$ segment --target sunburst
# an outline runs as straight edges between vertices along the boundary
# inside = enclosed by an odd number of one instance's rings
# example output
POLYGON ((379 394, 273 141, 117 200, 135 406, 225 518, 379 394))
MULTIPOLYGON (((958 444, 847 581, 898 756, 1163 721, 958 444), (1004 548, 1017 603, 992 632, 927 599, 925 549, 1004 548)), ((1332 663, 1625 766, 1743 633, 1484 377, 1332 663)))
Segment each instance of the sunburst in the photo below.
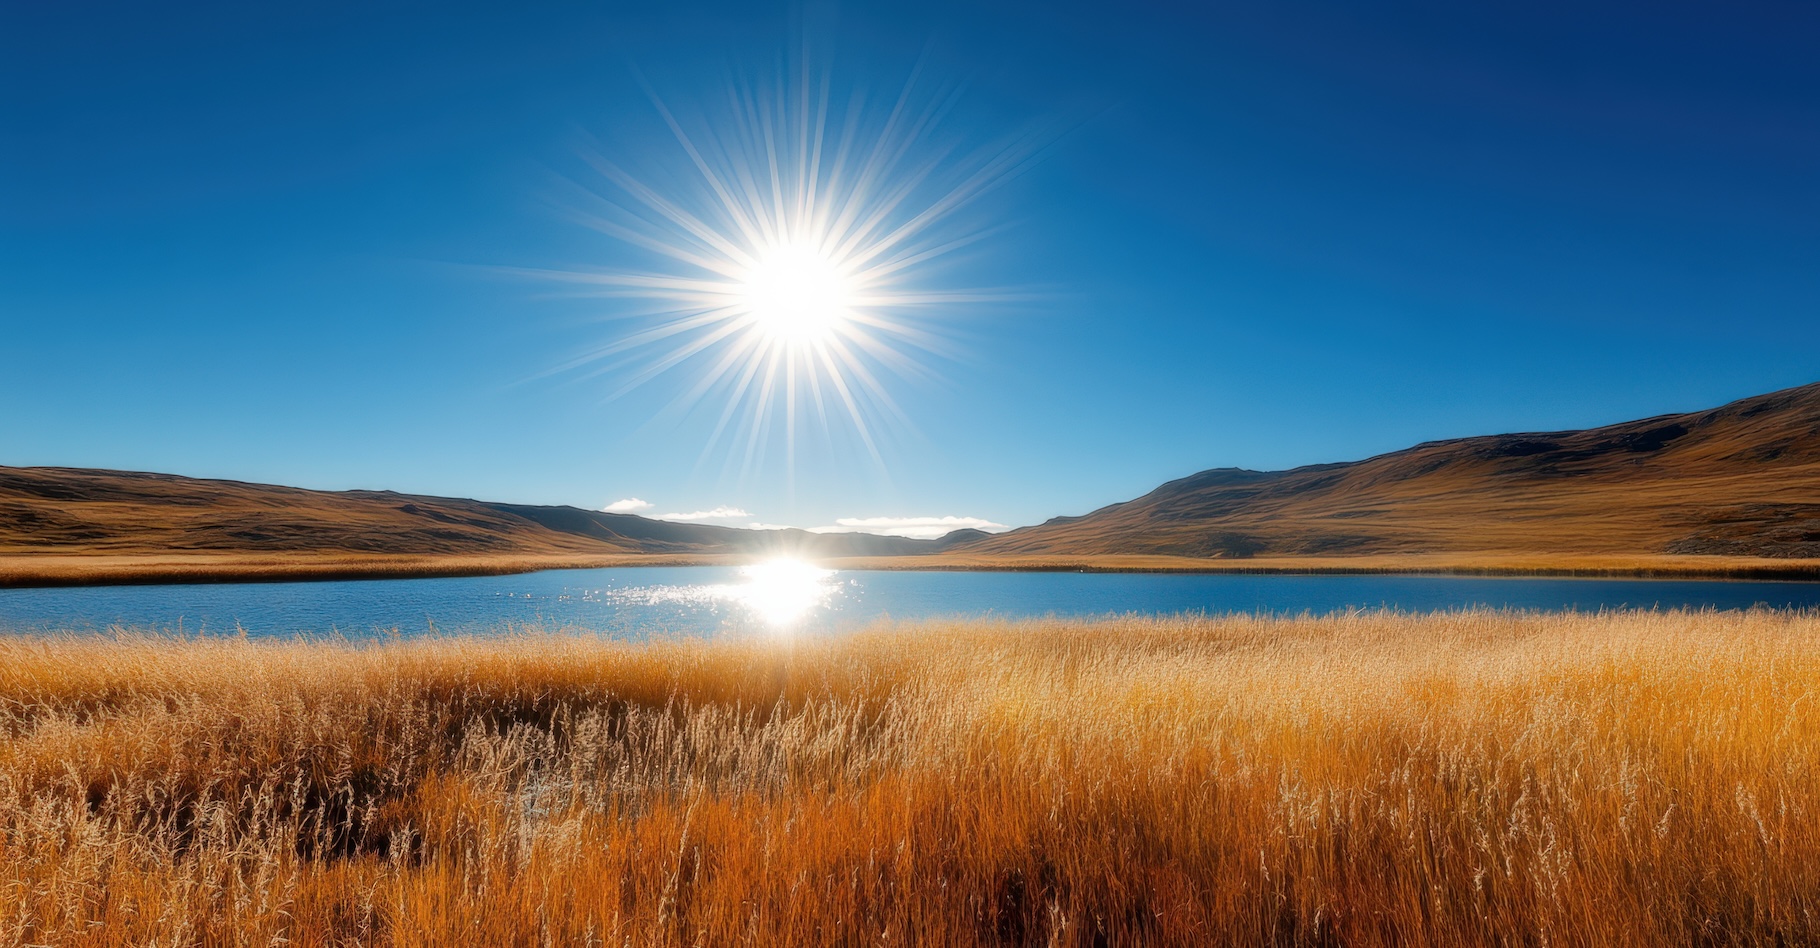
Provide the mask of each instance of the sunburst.
POLYGON ((1019 171, 1037 154, 1037 135, 1025 133, 970 149, 937 135, 955 100, 953 89, 924 94, 914 73, 888 107, 873 108, 856 92, 843 108, 831 107, 832 83, 803 72, 794 82, 732 86, 722 111, 686 124, 655 92, 651 95, 689 175, 672 189, 656 188, 595 149, 584 157, 612 188, 608 195, 587 189, 597 207, 575 215, 590 227, 645 251, 656 264, 647 270, 543 271, 623 301, 611 315, 632 320, 622 331, 562 366, 619 376, 615 397, 667 374, 692 379, 671 404, 686 412, 720 400, 717 419, 703 447, 704 459, 724 444, 744 442, 744 473, 762 459, 779 420, 793 471, 800 421, 811 420, 825 433, 844 427, 881 466, 880 428, 908 421, 886 382, 928 376, 927 357, 952 354, 948 339, 931 317, 1008 299, 1006 290, 942 286, 940 262, 993 233, 961 212, 1019 171))

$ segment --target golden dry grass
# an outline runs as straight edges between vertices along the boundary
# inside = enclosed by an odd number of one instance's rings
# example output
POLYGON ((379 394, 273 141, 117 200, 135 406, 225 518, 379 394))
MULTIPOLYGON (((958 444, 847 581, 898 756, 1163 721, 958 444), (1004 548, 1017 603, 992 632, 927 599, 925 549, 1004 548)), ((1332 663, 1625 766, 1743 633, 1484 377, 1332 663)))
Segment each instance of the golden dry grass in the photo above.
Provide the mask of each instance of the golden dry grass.
POLYGON ((1820 616, 1772 613, 1468 614, 924 624, 822 640, 625 643, 564 634, 356 643, 150 638, 0 638, 0 945, 1171 944, 1520 945, 1799 944, 1820 942, 1820 616))

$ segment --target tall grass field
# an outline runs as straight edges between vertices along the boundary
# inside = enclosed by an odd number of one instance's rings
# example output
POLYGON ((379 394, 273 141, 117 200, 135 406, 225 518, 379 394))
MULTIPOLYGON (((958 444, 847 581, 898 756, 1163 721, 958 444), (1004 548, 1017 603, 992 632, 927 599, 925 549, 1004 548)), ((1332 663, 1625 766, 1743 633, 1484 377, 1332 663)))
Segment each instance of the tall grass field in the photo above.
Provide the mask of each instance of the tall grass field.
POLYGON ((148 945, 1799 945, 1820 940, 1820 615, 1764 612, 1346 614, 1327 617, 917 623, 840 636, 628 643, 564 632, 355 642, 117 636, 0 636, 0 945, 148 945))

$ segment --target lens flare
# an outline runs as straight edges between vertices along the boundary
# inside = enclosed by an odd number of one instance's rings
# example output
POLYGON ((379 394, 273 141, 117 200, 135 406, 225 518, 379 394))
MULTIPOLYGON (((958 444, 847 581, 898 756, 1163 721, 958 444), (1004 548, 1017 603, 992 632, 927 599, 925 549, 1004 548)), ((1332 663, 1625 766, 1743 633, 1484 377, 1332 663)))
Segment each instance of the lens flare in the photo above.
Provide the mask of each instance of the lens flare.
POLYGON ((742 296, 757 325, 774 340, 789 346, 811 346, 826 341, 841 328, 851 311, 852 281, 822 249, 806 244, 790 243, 768 250, 742 279, 742 296))
POLYGON ((874 461, 883 465, 877 434, 884 423, 909 421, 888 390, 887 381, 928 379, 924 357, 954 355, 952 340, 932 326, 934 314, 960 315, 1013 296, 1002 289, 942 287, 939 267, 989 234, 960 213, 1034 160, 1039 136, 1026 132, 970 149, 941 131, 940 119, 956 105, 952 89, 923 94, 914 74, 896 99, 879 108, 857 92, 838 108, 828 77, 812 78, 806 70, 793 81, 731 88, 724 109, 687 120, 653 92, 652 100, 676 147, 663 188, 634 175, 598 151, 583 156, 612 188, 606 194, 575 184, 573 216, 651 262, 648 270, 532 271, 589 286, 591 294, 623 300, 608 316, 630 320, 625 329, 558 368, 616 376, 615 398, 668 373, 689 379, 669 408, 687 415, 709 401, 720 405, 702 457, 729 442, 744 441, 744 474, 761 462, 774 429, 781 426, 793 471, 800 420, 812 420, 831 443, 837 427, 852 435, 874 461))
POLYGON ((794 559, 761 562, 742 567, 740 573, 745 582, 736 588, 737 599, 750 611, 774 629, 792 626, 829 600, 832 590, 830 579, 835 573, 794 559))

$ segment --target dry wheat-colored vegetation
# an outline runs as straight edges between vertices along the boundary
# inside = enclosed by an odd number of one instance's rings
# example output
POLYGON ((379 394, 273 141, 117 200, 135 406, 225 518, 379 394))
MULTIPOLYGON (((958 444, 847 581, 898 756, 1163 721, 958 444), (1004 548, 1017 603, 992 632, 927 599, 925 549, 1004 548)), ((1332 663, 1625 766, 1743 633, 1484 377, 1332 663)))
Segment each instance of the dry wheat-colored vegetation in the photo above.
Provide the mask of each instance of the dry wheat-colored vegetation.
POLYGON ((1549 615, 1493 612, 914 624, 831 638, 626 643, 560 632, 364 643, 156 637, 0 637, 0 945, 585 945, 878 944, 1793 945, 1820 941, 1820 614, 1756 611, 1549 615))

